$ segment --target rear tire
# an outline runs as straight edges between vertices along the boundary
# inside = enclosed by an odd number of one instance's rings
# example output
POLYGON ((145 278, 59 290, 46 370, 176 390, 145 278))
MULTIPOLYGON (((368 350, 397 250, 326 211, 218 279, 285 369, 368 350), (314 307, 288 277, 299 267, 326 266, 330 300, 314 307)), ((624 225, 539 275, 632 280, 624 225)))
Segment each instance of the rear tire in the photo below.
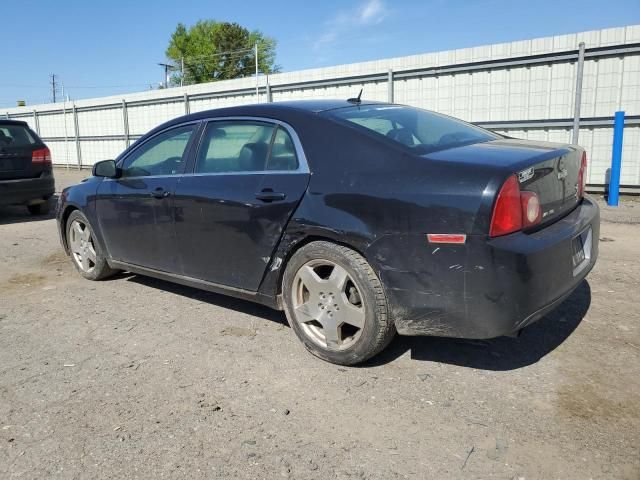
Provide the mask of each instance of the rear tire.
POLYGON ((68 246, 70 255, 75 268, 85 278, 89 280, 100 280, 111 276, 118 271, 109 267, 106 257, 98 242, 95 240, 95 236, 87 218, 80 211, 76 210, 69 215, 66 224, 66 242, 68 246))
POLYGON ((290 325, 305 347, 314 355, 329 362, 342 365, 354 365, 373 357, 387 346, 395 334, 395 327, 389 318, 387 302, 380 280, 366 260, 358 253, 346 247, 324 241, 316 241, 303 246, 290 259, 285 270, 282 287, 286 317, 290 325))
POLYGON ((31 215, 45 215, 49 213, 51 209, 51 201, 52 200, 48 199, 44 202, 39 204, 30 205, 26 205, 28 210, 31 215))

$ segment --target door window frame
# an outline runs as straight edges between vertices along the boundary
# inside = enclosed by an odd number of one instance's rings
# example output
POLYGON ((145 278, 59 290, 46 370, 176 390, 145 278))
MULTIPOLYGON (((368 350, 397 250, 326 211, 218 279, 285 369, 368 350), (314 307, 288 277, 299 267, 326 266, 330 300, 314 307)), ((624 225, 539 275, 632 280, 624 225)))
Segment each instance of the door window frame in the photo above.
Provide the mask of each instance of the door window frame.
POLYGON ((143 175, 114 178, 104 178, 103 180, 117 181, 133 179, 145 179, 160 178, 177 177, 182 175, 186 172, 189 165, 194 144, 200 137, 202 126, 201 120, 194 120, 170 126, 170 127, 159 131, 147 138, 142 142, 133 146, 130 150, 123 152, 122 156, 117 159, 116 166, 121 169, 126 161, 141 148, 158 136, 179 128, 185 127, 190 125, 194 126, 193 130, 182 155, 182 163, 180 171, 174 174, 152 175, 143 175))
POLYGON ((238 175, 258 175, 281 174, 291 174, 310 173, 308 163, 301 142, 294 128, 286 122, 276 119, 264 117, 248 116, 228 116, 226 117, 213 117, 201 119, 202 124, 198 133, 197 143, 193 150, 193 154, 189 156, 186 167, 182 176, 196 177, 203 176, 238 175), (218 172, 195 172, 196 163, 199 151, 204 140, 204 134, 209 124, 213 122, 231 122, 238 121, 253 122, 273 124, 274 128, 270 144, 268 161, 270 157, 273 142, 277 127, 283 128, 290 137, 294 147, 298 163, 298 167, 293 170, 267 170, 266 168, 262 170, 218 172))

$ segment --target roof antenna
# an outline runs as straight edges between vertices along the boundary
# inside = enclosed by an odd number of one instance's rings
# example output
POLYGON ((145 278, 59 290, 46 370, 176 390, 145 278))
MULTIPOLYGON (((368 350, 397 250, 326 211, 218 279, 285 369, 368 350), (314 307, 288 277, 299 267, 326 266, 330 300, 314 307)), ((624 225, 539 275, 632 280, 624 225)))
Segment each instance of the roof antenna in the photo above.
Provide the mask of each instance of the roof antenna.
POLYGON ((357 97, 348 99, 347 102, 357 104, 361 104, 361 97, 363 92, 363 88, 362 87, 357 97))

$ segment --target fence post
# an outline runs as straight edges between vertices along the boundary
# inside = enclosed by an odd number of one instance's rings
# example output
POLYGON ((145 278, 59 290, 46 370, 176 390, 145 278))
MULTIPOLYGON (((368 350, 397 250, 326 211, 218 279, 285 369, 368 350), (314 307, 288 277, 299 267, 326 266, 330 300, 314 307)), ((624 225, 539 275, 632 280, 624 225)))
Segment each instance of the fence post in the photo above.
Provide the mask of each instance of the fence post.
POLYGON ((36 110, 33 110, 33 116, 35 129, 37 134, 40 135, 40 129, 38 115, 36 110))
POLYGON ((273 101, 272 98, 272 92, 270 84, 268 75, 267 74, 266 81, 266 101, 267 103, 271 103, 273 101))
POLYGON ((393 69, 389 69, 388 72, 388 102, 393 104, 394 100, 394 84, 393 69))
POLYGON ((82 161, 81 148, 79 134, 79 124, 77 110, 75 103, 73 103, 72 109, 73 113, 74 123, 75 138, 77 157, 78 169, 80 170, 82 166, 82 161))
POLYGON ((123 123, 123 127, 125 142, 125 148, 128 148, 130 144, 130 137, 129 130, 128 113, 127 104, 125 99, 123 99, 122 102, 123 123))
POLYGON ((624 111, 619 111, 615 113, 614 122, 613 142, 612 153, 612 160, 610 174, 608 198, 607 202, 609 206, 618 206, 619 196, 621 165, 623 140, 624 122, 624 111))
POLYGON ((184 96, 184 111, 185 115, 188 115, 190 112, 190 108, 188 92, 187 94, 185 91, 184 96))
POLYGON ((580 122, 581 102, 582 89, 585 53, 585 43, 580 41, 579 48, 577 66, 575 95, 574 102, 574 116, 573 125, 572 144, 578 144, 580 122))

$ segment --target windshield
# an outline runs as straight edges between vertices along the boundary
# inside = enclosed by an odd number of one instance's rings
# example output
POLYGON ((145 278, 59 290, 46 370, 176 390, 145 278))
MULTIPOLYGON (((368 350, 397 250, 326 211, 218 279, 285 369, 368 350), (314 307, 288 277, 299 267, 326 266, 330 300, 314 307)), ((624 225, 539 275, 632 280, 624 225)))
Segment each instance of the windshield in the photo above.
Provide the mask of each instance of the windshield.
POLYGON ((494 140, 502 137, 486 130, 447 116, 424 110, 405 106, 385 105, 364 105, 325 111, 325 115, 357 125, 375 133, 410 148, 419 154, 423 154, 439 150, 494 140))

